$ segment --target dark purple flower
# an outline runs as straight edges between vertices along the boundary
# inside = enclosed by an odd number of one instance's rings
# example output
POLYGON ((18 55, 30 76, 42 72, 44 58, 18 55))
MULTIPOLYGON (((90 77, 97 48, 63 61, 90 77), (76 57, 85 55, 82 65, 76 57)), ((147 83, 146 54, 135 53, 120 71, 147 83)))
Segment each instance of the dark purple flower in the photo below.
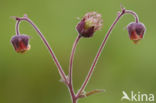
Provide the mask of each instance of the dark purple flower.
POLYGON ((79 34, 84 37, 89 37, 93 36, 94 32, 101 29, 103 20, 102 21, 101 14, 99 14, 95 12, 90 12, 86 14, 85 15, 82 19, 78 24, 76 28, 79 34))
POLYGON ((29 50, 30 49, 29 40, 30 37, 26 35, 16 35, 12 37, 11 42, 16 52, 21 53, 23 53, 29 50))
POLYGON ((127 27, 127 28, 129 35, 130 39, 133 40, 134 43, 136 43, 143 38, 145 31, 146 30, 144 24, 140 23, 137 23, 134 22, 130 23, 127 27))

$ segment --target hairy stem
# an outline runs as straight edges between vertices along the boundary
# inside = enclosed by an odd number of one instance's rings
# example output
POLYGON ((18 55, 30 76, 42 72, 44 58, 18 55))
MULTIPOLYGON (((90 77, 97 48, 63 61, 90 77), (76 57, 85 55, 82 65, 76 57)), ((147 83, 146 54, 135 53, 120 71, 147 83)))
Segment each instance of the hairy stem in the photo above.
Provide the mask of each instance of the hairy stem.
POLYGON ((35 24, 27 17, 21 17, 23 18, 16 17, 17 22, 16 25, 16 31, 18 36, 19 34, 19 25, 20 21, 26 21, 31 24, 36 31, 39 35, 42 40, 48 49, 55 63, 56 64, 61 77, 67 85, 68 83, 68 81, 66 76, 59 62, 58 61, 58 60, 55 55, 52 49, 47 41, 43 35, 35 24))
POLYGON ((68 85, 68 87, 70 94, 72 102, 73 103, 77 103, 77 99, 79 98, 76 98, 76 96, 74 92, 73 87, 72 85, 68 85))
POLYGON ((77 45, 81 37, 82 36, 78 35, 77 38, 76 38, 72 48, 70 59, 69 64, 69 82, 68 86, 72 99, 73 103, 77 103, 76 102, 75 94, 72 81, 72 77, 73 65, 74 56, 76 48, 77 45))
POLYGON ((92 75, 97 62, 100 56, 102 51, 105 46, 106 42, 107 41, 110 34, 113 29, 121 17, 126 13, 133 15, 136 19, 136 22, 139 22, 138 16, 136 15, 137 14, 132 11, 128 10, 125 10, 123 7, 122 11, 117 17, 109 29, 100 47, 95 57, 90 69, 87 76, 86 77, 84 82, 83 83, 76 96, 79 97, 87 85, 92 75))
POLYGON ((75 94, 73 86, 72 79, 73 64, 74 56, 76 48, 77 45, 81 37, 82 36, 78 35, 73 45, 73 46, 70 58, 69 69, 69 81, 65 74, 61 66, 52 49, 42 33, 40 31, 36 25, 25 15, 26 16, 19 18, 20 17, 16 17, 17 22, 16 23, 16 35, 20 35, 19 29, 19 25, 21 21, 26 21, 31 24, 38 34, 48 49, 48 50, 50 53, 58 69, 60 75, 63 80, 68 88, 72 99, 72 103, 77 103, 77 101, 79 98, 79 97, 83 91, 86 87, 92 75, 95 68, 97 62, 100 56, 102 51, 105 46, 106 42, 107 41, 110 34, 113 29, 121 17, 125 14, 130 14, 134 16, 136 20, 136 23, 140 22, 139 21, 138 17, 135 12, 128 10, 124 10, 126 9, 122 8, 122 12, 118 15, 113 23, 109 29, 99 49, 96 55, 89 71, 85 79, 85 80, 82 85, 77 94, 75 94))
POLYGON ((136 20, 136 23, 140 22, 139 21, 139 19, 136 13, 130 10, 125 10, 125 13, 130 14, 134 16, 136 20))
POLYGON ((77 38, 76 38, 72 48, 72 50, 70 58, 69 71, 69 84, 72 85, 72 76, 73 64, 74 56, 76 48, 77 45, 81 37, 82 36, 78 35, 77 38))
POLYGON ((19 35, 20 34, 19 30, 19 26, 20 20, 17 20, 15 28, 16 32, 16 35, 19 35))

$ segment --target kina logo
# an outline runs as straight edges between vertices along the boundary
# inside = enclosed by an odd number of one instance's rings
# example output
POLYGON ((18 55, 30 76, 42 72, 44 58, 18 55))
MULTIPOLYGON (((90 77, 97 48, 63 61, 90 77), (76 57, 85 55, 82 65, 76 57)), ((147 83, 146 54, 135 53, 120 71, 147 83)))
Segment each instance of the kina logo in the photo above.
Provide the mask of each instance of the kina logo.
POLYGON ((153 102, 154 100, 154 94, 149 94, 138 92, 136 93, 133 91, 130 92, 130 95, 129 95, 124 91, 122 91, 123 97, 122 95, 121 101, 127 100, 128 101, 140 102, 144 102, 142 101, 147 102, 153 102))

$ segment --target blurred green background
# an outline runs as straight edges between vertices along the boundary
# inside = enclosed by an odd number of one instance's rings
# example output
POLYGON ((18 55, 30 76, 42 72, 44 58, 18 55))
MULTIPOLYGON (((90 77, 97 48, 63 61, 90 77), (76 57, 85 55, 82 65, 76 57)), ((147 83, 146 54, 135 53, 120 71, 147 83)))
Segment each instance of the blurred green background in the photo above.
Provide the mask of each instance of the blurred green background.
MULTIPOLYGON (((23 22, 21 23, 20 28, 21 33, 31 35, 31 50, 24 55, 16 53, 10 43, 10 39, 15 33, 15 20, 11 19, 10 16, 22 16, 26 13, 38 26, 49 42, 67 75, 71 47, 77 35, 75 28, 76 24, 80 21, 75 18, 82 17, 86 12, 95 11, 101 13, 104 20, 104 25, 102 30, 95 33, 94 37, 89 39, 81 39, 76 52, 74 63, 74 86, 76 92, 81 85, 87 73, 97 51, 109 27, 117 16, 117 13, 120 9, 120 4, 124 5, 128 9, 134 10, 140 18, 140 21, 144 23, 147 29, 144 39, 137 45, 133 44, 129 39, 128 34, 126 29, 126 25, 135 20, 131 15, 127 15, 122 18, 113 31, 101 56, 98 63, 97 63, 95 71, 87 87, 86 92, 95 89, 105 89, 105 92, 79 100, 79 103, 122 103, 121 98, 123 90, 130 94, 130 91, 145 93, 151 93, 156 94, 156 34, 156 19, 155 21, 156 16, 155 12, 156 8, 156 0, 0 0, 0 40, 0 93, 0 103, 71 103, 71 102, 68 90, 63 83, 59 82, 60 78, 56 67, 44 45, 30 24, 23 22)), ((123 103, 131 103, 126 101, 125 101, 123 103)))

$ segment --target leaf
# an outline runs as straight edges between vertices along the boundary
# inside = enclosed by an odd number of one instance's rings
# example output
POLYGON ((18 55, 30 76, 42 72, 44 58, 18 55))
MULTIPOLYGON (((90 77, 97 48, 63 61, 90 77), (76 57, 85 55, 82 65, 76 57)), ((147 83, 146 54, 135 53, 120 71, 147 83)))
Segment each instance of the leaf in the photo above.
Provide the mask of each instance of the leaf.
POLYGON ((96 89, 94 90, 93 90, 89 92, 82 92, 80 96, 78 97, 81 98, 88 97, 88 96, 99 93, 106 91, 102 89, 96 89))

